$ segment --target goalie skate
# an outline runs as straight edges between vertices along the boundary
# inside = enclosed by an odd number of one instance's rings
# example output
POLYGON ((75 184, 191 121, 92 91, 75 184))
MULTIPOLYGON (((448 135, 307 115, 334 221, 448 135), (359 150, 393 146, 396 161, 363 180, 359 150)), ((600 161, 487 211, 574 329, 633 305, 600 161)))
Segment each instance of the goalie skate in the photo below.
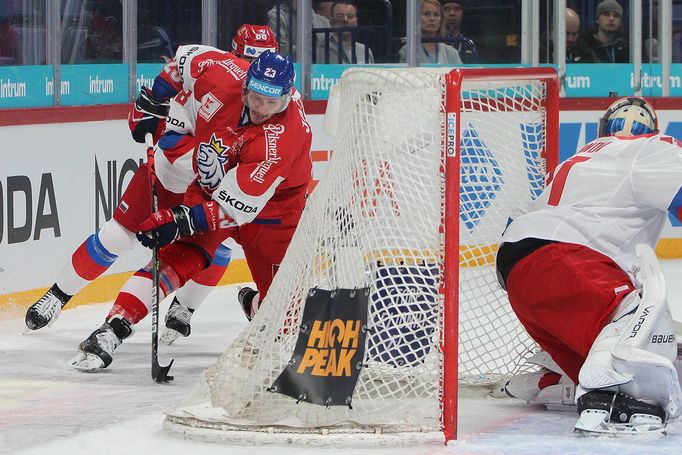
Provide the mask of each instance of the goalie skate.
POLYGON ((603 391, 591 391, 578 398, 577 403, 580 416, 574 428, 574 432, 589 436, 658 435, 662 436, 666 434, 667 417, 664 410, 659 406, 647 403, 619 393, 603 391))

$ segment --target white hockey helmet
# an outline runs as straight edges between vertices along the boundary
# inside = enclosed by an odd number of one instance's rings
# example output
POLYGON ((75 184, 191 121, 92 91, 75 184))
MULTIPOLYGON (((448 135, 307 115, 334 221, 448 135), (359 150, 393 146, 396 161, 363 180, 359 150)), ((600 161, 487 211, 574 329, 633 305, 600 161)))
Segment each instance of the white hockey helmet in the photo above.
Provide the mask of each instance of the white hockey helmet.
POLYGON ((611 105, 600 119, 598 127, 598 137, 616 136, 625 137, 656 133, 658 132, 658 121, 657 116, 653 108, 647 103, 645 99, 638 97, 626 97, 618 100, 611 105))

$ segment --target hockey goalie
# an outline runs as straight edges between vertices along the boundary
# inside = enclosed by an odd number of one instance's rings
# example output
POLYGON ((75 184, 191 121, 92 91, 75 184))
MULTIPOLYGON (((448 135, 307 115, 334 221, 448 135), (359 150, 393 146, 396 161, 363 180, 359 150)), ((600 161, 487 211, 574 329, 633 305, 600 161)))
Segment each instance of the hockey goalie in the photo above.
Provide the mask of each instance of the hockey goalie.
POLYGON ((511 306, 530 335, 544 351, 534 360, 546 368, 530 376, 512 378, 504 389, 510 394, 527 400, 577 404, 578 419, 574 431, 589 434, 637 434, 664 433, 668 421, 680 415, 682 403, 679 374, 675 367, 678 349, 672 317, 667 303, 664 278, 653 250, 668 214, 682 220, 682 149, 679 140, 658 133, 658 121, 654 110, 643 98, 627 97, 613 103, 599 121, 598 138, 587 144, 572 157, 558 166, 549 177, 546 188, 530 209, 510 222, 503 235, 496 263, 500 282, 507 292, 511 306))

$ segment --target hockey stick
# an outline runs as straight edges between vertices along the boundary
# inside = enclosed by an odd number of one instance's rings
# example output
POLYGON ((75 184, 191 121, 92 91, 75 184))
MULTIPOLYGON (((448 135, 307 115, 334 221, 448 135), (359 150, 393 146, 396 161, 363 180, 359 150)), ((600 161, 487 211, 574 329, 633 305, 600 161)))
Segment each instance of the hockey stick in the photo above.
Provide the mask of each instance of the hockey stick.
MULTIPOLYGON (((158 361, 158 333, 159 311, 159 275, 160 265, 158 257, 158 247, 154 247, 152 258, 152 294, 151 298, 152 304, 152 359, 151 374, 153 379, 158 383, 166 383, 172 381, 174 377, 167 375, 174 361, 173 358, 167 366, 161 366, 158 361)), ((152 213, 158 212, 158 198, 156 188, 156 180, 153 137, 151 133, 145 133, 145 142, 147 146, 147 159, 150 182, 150 186, 152 213)))

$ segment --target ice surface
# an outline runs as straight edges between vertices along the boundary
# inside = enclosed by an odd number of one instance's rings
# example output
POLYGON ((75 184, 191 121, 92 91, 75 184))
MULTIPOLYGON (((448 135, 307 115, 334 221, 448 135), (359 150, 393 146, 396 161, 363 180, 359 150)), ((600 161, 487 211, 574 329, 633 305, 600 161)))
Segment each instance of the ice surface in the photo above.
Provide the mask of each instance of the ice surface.
MULTIPOLYGON (((171 358, 176 359, 170 373, 176 377, 173 383, 160 385, 153 382, 150 375, 150 325, 147 319, 136 326, 136 333, 118 348, 112 366, 100 372, 87 374, 70 369, 65 364, 74 354, 79 343, 101 324, 111 304, 83 306, 64 311, 54 327, 23 336, 23 318, 0 319, 0 454, 72 455, 139 454, 242 454, 248 450, 249 455, 298 454, 406 455, 447 454, 579 454, 613 455, 682 454, 682 422, 676 421, 669 425, 669 435, 663 438, 633 437, 627 439, 587 438, 576 435, 571 431, 578 416, 571 412, 552 412, 514 400, 485 398, 479 390, 465 389, 460 396, 459 413, 459 439, 446 447, 311 449, 287 447, 235 447, 178 439, 165 433, 161 426, 164 411, 182 400, 205 368, 211 365, 246 323, 236 299, 237 287, 217 288, 193 317, 191 337, 177 340, 173 347, 160 346, 160 363, 165 366, 171 358)), ((663 261, 673 314, 677 320, 682 319, 682 261, 663 261)))

